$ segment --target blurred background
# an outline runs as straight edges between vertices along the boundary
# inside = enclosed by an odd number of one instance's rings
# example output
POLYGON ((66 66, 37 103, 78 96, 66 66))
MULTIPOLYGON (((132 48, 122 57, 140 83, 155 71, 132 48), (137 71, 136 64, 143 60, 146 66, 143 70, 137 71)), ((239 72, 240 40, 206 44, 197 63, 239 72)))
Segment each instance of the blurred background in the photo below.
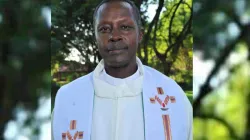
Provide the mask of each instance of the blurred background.
POLYGON ((194 45, 193 66, 194 77, 193 82, 194 100, 193 104, 194 114, 194 136, 193 134, 194 140, 250 140, 250 0, 193 0, 193 27, 194 45))
MULTIPOLYGON (((193 0, 193 5, 191 0, 148 0, 142 1, 134 1, 140 9, 145 32, 144 39, 138 51, 138 55, 144 63, 159 70, 177 81, 185 91, 193 104, 194 112, 194 140, 250 140, 250 27, 250 2, 246 0, 193 0), (194 96, 192 102, 192 91, 194 96)), ((59 87, 93 70, 101 58, 98 53, 93 34, 92 21, 92 14, 97 3, 97 0, 53 0, 51 7, 48 0, 40 1, 24 0, 20 1, 0 0, 0 102, 0 140, 50 140, 50 115, 56 93, 59 87)))
POLYGON ((50 55, 50 38, 51 16, 50 1, 48 0, 39 1, 29 0, 0 0, 0 140, 47 140, 51 139, 50 132, 51 94, 50 55))
MULTIPOLYGON (((140 9, 145 35, 144 33, 144 38, 138 50, 137 54, 144 64, 151 66, 177 81, 185 91, 191 102, 192 102, 192 79, 193 75, 192 66, 193 68, 192 59, 193 55, 192 50, 193 39, 192 34, 192 0, 143 0, 145 1, 136 0, 135 3, 140 9)), ((101 59, 97 47, 95 40, 92 22, 93 22, 93 13, 95 8, 100 1, 96 0, 84 0, 86 1, 78 0, 71 1, 67 0, 58 0, 52 2, 52 18, 51 37, 52 49, 56 51, 52 55, 51 64, 52 86, 52 106, 58 88, 67 83, 77 78, 93 71, 96 66, 101 59)))

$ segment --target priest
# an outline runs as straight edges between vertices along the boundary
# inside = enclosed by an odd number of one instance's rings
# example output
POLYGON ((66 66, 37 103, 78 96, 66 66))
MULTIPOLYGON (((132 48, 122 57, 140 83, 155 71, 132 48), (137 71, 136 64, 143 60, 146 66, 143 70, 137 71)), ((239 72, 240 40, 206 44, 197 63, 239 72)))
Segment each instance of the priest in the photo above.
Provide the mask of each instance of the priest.
POLYGON ((192 140, 192 123, 193 117, 191 104, 180 86, 173 80, 154 69, 144 65, 136 55, 138 47, 143 37, 142 26, 139 11, 133 2, 129 0, 103 0, 96 8, 93 18, 94 31, 99 52, 103 59, 98 64, 94 71, 71 82, 61 87, 56 96, 52 122, 52 139, 57 140, 76 140, 80 139, 87 140, 192 140))

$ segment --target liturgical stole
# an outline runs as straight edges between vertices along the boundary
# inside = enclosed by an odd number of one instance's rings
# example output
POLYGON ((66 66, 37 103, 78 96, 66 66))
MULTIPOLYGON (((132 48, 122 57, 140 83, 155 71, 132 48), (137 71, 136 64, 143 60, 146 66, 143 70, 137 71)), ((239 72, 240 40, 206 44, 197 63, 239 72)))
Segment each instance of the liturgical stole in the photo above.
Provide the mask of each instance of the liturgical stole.
MULTIPOLYGON (((192 140, 192 123, 193 117, 191 104, 183 91, 178 84, 171 79, 157 71, 147 66, 143 66, 144 71, 143 92, 142 96, 143 96, 144 124, 145 140, 192 140)), ((92 122, 93 102, 94 97, 93 78, 93 73, 88 74, 88 75, 81 77, 66 85, 60 88, 56 96, 52 128, 53 130, 52 135, 55 140, 76 140, 80 139, 87 140, 91 140, 91 130, 92 122)))

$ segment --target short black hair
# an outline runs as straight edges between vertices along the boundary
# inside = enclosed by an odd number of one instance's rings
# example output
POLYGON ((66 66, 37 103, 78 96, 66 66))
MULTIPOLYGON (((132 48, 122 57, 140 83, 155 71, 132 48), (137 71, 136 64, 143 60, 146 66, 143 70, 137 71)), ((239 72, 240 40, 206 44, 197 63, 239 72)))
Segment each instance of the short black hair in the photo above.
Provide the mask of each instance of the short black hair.
POLYGON ((102 0, 97 6, 95 9, 93 16, 93 25, 95 28, 96 19, 96 15, 99 8, 99 7, 105 3, 109 2, 116 1, 126 2, 131 5, 134 12, 133 11, 135 18, 136 22, 138 26, 139 30, 142 29, 142 25, 140 13, 139 9, 137 7, 133 1, 129 0, 102 0))

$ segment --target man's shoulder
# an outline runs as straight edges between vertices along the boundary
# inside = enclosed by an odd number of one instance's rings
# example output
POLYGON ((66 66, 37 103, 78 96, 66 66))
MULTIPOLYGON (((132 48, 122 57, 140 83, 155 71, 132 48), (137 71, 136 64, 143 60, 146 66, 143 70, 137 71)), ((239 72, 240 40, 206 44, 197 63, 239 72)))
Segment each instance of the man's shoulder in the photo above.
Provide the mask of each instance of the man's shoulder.
POLYGON ((74 90, 79 90, 77 89, 81 88, 85 89, 91 86, 92 84, 92 79, 91 81, 92 75, 91 77, 92 73, 89 73, 89 74, 82 76, 66 84, 61 87, 60 88, 58 91, 58 93, 62 94, 64 93, 68 93, 68 91, 72 92, 74 90))
POLYGON ((146 75, 148 75, 153 78, 157 85, 161 85, 167 87, 171 87, 171 89, 178 91, 179 91, 178 94, 179 92, 182 96, 184 92, 180 85, 173 79, 168 76, 165 75, 159 71, 153 68, 148 66, 144 66, 144 70, 146 73, 146 75))
POLYGON ((144 65, 144 70, 146 73, 146 74, 155 77, 153 78, 158 80, 157 81, 170 83, 175 84, 177 84, 173 79, 157 70, 149 66, 144 65))
POLYGON ((161 77, 168 77, 159 71, 149 66, 145 65, 143 65, 144 67, 144 71, 147 73, 155 75, 161 77))
POLYGON ((65 85, 64 86, 68 88, 82 85, 83 84, 92 82, 91 81, 91 77, 92 73, 89 73, 89 74, 82 76, 72 81, 65 85))

